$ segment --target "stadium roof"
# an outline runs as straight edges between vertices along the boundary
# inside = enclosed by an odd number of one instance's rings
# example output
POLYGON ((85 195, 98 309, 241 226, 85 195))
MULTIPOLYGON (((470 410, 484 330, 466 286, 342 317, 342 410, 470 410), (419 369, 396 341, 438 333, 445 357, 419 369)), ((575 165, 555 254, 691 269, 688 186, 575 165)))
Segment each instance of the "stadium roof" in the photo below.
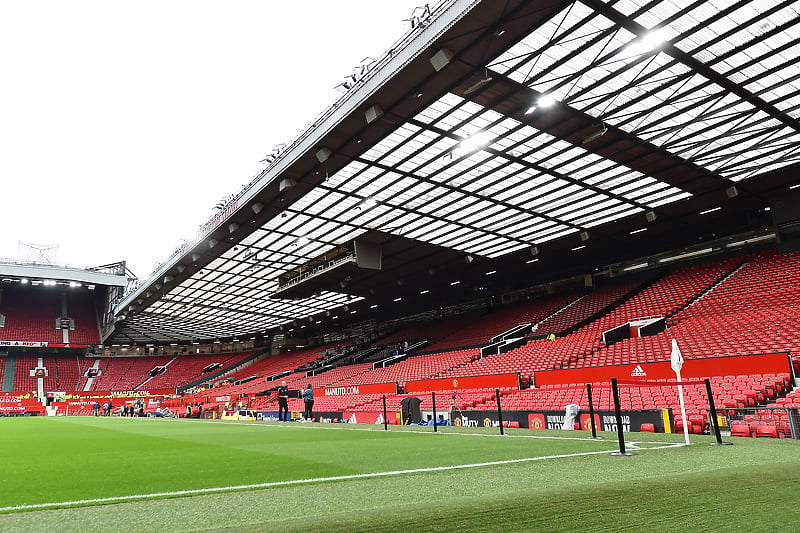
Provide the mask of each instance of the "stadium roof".
POLYGON ((265 171, 230 201, 204 226, 197 240, 183 246, 120 304, 115 342, 157 342, 229 338, 295 324, 332 328, 338 323, 389 316, 593 271, 602 266, 713 239, 771 227, 770 202, 800 182, 800 2, 730 1, 490 1, 446 0, 412 15, 410 31, 378 60, 362 64, 343 85, 344 94, 301 135, 269 157, 265 171), (363 262, 380 251, 381 269, 365 268, 363 262))

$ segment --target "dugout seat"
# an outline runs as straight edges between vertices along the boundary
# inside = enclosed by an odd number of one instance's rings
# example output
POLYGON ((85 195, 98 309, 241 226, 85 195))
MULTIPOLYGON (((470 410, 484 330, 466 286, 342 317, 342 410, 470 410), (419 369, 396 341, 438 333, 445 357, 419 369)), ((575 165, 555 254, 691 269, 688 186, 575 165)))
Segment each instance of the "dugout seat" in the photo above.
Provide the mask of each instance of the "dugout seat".
POLYGON ((749 423, 745 421, 741 420, 733 420, 731 423, 731 436, 747 437, 751 437, 752 435, 749 423))
POLYGON ((675 433, 683 433, 684 431, 684 423, 682 418, 679 414, 674 417, 674 425, 675 433))
POLYGON ((706 420, 704 416, 698 414, 688 415, 689 427, 689 432, 695 434, 703 434, 706 426, 706 420))
POLYGON ((772 424, 760 424, 757 429, 757 437, 762 438, 778 438, 778 435, 776 426, 772 424))
POLYGON ((648 432, 653 433, 655 432, 655 428, 653 423, 645 423, 640 426, 640 432, 648 432))

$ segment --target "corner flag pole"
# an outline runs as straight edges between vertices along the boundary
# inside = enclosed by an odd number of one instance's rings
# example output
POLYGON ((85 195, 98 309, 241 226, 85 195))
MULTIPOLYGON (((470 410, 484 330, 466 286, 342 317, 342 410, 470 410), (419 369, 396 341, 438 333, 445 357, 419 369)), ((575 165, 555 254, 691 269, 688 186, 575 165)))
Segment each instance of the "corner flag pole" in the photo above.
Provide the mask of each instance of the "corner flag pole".
POLYGON ((672 339, 671 364, 671 368, 675 371, 677 380, 680 406, 683 423, 684 440, 686 445, 690 445, 688 431, 689 426, 686 414, 684 398, 681 375, 680 371, 681 371, 684 360, 677 344, 677 339, 672 339))

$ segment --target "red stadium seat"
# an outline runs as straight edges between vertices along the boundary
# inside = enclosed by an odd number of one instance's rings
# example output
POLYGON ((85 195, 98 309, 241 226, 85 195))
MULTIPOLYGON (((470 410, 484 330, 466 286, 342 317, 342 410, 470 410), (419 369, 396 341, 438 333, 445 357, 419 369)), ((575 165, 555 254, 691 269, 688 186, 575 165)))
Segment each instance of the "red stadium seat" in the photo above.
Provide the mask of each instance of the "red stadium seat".
POLYGON ((640 428, 640 432, 649 432, 654 433, 655 431, 655 427, 653 423, 643 423, 640 428))
POLYGON ((776 426, 772 424, 760 424, 757 429, 757 437, 762 438, 778 438, 778 435, 776 426))
POLYGON ((731 423, 731 436, 748 437, 752 437, 750 426, 747 422, 740 420, 733 420, 731 423))

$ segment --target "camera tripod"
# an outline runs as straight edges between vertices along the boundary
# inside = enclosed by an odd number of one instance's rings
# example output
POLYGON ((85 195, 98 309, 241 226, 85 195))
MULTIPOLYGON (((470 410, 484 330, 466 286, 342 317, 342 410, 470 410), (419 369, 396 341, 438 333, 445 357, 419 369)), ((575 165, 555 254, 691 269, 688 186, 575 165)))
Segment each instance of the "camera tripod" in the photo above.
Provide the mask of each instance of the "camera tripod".
POLYGON ((449 409, 450 413, 451 421, 453 418, 455 413, 458 413, 459 417, 463 418, 462 406, 463 406, 464 399, 459 396, 454 390, 451 396, 449 409))

